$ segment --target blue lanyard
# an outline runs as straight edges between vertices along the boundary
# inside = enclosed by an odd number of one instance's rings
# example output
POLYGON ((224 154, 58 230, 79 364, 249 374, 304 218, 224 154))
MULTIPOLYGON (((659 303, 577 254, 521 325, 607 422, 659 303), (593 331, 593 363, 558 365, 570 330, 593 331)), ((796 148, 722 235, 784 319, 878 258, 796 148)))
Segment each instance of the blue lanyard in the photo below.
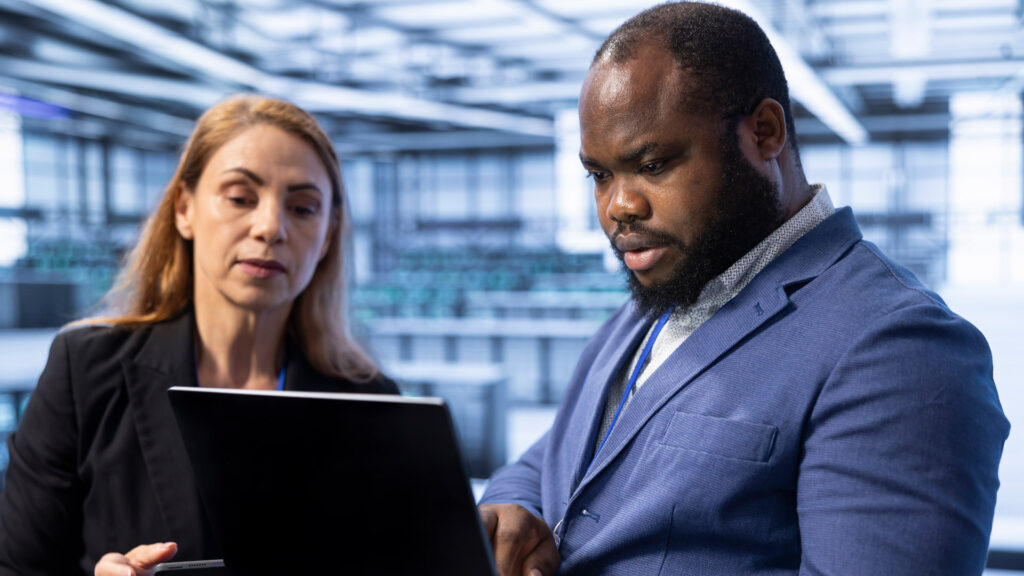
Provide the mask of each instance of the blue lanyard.
POLYGON ((653 347, 654 343, 660 332, 671 316, 673 310, 669 309, 660 316, 647 342, 644 347, 628 381, 616 411, 608 428, 587 469, 588 471, 593 464, 597 456, 607 441, 631 393, 653 347))
MULTIPOLYGON (((285 383, 285 376, 288 359, 287 350, 285 350, 281 369, 278 376, 276 390, 283 392, 285 383)), ((196 386, 199 386, 199 381, 198 366, 197 362, 194 362, 194 366, 196 386)))
POLYGON ((283 356, 281 369, 279 373, 277 385, 277 391, 284 391, 285 379, 285 373, 288 362, 288 358, 287 349, 285 349, 283 356))

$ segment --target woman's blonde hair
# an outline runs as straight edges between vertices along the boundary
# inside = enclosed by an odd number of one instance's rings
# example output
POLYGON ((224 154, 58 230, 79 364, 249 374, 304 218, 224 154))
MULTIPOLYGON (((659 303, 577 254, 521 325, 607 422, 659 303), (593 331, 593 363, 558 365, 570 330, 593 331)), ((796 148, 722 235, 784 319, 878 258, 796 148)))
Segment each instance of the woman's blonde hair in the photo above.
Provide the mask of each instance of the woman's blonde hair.
POLYGON ((325 375, 363 381, 373 378, 378 371, 373 362, 353 338, 348 328, 344 242, 350 238, 350 222, 346 208, 338 158, 331 142, 313 117, 299 107, 285 101, 253 95, 240 95, 228 99, 212 107, 200 117, 160 203, 145 225, 139 240, 114 286, 100 303, 106 314, 81 321, 86 324, 106 323, 123 326, 141 326, 163 321, 179 315, 193 302, 193 244, 180 236, 175 224, 175 204, 182 191, 194 191, 202 173, 210 159, 222 146, 247 129, 261 125, 274 126, 300 138, 314 150, 326 168, 331 184, 332 210, 335 225, 331 227, 328 252, 319 263, 309 284, 296 300, 288 322, 288 330, 314 368, 325 375))

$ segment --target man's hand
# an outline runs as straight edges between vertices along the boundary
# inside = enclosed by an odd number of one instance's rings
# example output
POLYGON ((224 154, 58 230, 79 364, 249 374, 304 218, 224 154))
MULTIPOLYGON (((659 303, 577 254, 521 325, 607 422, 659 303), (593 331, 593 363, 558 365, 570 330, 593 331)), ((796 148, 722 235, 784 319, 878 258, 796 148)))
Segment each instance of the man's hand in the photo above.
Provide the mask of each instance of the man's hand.
POLYGON ((554 542, 554 535, 545 522, 521 506, 512 504, 490 504, 479 506, 480 515, 492 545, 496 564, 500 576, 554 576, 560 564, 560 558, 554 542))
POLYGON ((169 560, 177 553, 177 544, 172 542, 145 545, 138 546, 125 554, 111 553, 105 554, 96 566, 94 572, 95 576, 147 576, 151 574, 153 568, 158 564, 169 560))

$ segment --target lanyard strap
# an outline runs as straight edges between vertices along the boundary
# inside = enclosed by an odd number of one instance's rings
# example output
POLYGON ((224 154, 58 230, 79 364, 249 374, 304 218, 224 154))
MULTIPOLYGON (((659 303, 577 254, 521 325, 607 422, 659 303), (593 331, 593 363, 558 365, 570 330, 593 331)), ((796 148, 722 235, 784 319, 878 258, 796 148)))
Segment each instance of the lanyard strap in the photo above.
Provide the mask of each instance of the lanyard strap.
POLYGON ((277 389, 279 391, 283 391, 285 383, 285 374, 288 361, 287 347, 286 347, 283 354, 282 362, 282 366, 278 376, 277 389))
POLYGON ((671 316, 673 309, 669 309, 660 316, 647 342, 644 347, 628 381, 616 411, 610 424, 587 469, 588 470, 607 441, 631 393, 653 347, 654 343, 660 332, 671 316))

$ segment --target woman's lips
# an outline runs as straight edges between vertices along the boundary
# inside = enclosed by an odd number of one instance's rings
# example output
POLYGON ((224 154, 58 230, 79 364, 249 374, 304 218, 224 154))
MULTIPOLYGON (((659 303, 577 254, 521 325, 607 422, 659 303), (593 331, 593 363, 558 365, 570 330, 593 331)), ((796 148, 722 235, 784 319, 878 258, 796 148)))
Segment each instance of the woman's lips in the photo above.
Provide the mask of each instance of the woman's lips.
POLYGON ((243 259, 238 262, 239 267, 245 272, 251 276, 257 278, 271 278, 285 273, 285 267, 279 262, 275 260, 251 259, 243 259))

